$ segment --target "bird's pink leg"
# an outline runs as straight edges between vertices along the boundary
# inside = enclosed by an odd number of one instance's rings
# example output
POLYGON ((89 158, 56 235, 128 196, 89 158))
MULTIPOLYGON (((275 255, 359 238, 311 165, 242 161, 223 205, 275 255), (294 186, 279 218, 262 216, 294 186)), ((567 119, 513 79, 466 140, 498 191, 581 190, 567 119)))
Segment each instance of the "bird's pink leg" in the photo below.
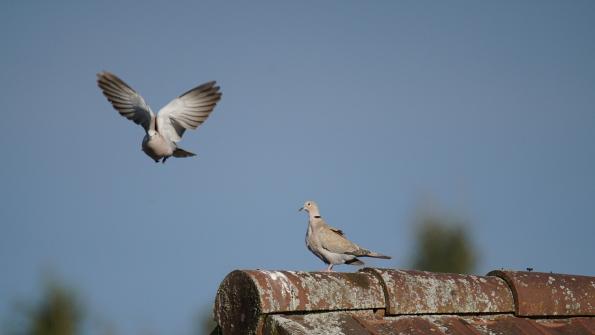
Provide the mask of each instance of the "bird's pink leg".
POLYGON ((333 266, 333 264, 329 264, 329 265, 326 270, 326 272, 333 272, 332 268, 333 266))

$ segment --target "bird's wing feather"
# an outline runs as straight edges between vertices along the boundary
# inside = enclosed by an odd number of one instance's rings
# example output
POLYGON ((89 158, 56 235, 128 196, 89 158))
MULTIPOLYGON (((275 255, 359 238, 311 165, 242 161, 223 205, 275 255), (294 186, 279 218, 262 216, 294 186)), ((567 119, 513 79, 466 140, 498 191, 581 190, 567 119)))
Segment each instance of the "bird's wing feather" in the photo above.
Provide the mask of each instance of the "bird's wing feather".
POLYGON ((345 236, 344 232, 340 229, 333 227, 329 225, 327 225, 328 228, 334 232, 342 236, 345 236))
POLYGON ((173 142, 179 142, 186 129, 195 129, 205 121, 213 110, 216 104, 221 99, 221 94, 215 81, 211 81, 194 88, 174 99, 161 109, 157 118, 157 125, 160 133, 173 142))
POLYGON ((139 94, 126 83, 112 73, 103 71, 97 74, 97 82, 99 87, 105 96, 115 109, 123 116, 144 128, 147 133, 150 128, 151 120, 154 116, 150 108, 139 94))
POLYGON ((320 236, 319 237, 323 248, 324 248, 332 252, 342 254, 355 252, 356 250, 361 249, 357 245, 331 229, 324 227, 319 231, 320 236))

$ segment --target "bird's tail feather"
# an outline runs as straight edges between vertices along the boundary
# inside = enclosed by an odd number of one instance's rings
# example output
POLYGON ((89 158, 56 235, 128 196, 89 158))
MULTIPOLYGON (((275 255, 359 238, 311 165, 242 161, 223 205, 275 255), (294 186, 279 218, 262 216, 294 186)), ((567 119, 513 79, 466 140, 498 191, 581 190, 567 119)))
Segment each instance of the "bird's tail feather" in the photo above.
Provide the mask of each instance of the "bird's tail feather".
POLYGON ((180 148, 176 148, 174 152, 173 151, 173 156, 179 158, 196 156, 197 155, 193 153, 180 148))
POLYGON ((372 252, 366 257, 371 257, 385 259, 390 259, 393 257, 385 255, 373 252, 372 252))
POLYGON ((353 253, 352 254, 359 257, 369 257, 385 259, 391 259, 392 257, 378 253, 365 249, 360 249, 353 253))

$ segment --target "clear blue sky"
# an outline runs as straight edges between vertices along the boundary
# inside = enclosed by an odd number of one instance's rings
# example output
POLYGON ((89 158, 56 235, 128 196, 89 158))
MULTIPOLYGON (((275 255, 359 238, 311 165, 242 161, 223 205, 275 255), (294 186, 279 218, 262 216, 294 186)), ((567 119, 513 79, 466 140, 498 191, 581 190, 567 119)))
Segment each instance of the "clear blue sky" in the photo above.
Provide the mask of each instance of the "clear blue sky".
MULTIPOLYGON (((467 217, 481 258, 479 274, 500 267, 595 275, 595 1, 405 2, 239 2, 100 2, 4 2, 0 6, 0 100, 2 104, 0 187, 0 315, 7 315, 15 300, 35 298, 45 268, 49 269, 80 290, 96 322, 112 324, 119 334, 189 334, 196 313, 212 302, 219 283, 229 271, 239 268, 318 270, 325 266, 304 247, 307 218, 296 210, 308 199, 317 200, 326 219, 362 245, 393 256, 393 261, 369 261, 372 266, 406 267, 412 252, 412 222, 419 204, 429 198, 441 208, 467 217), (94 75, 103 69, 115 72, 142 94, 155 111, 185 90, 210 79, 220 82, 224 98, 206 123, 197 131, 187 132, 180 146, 199 155, 156 165, 139 150, 144 130, 119 116, 98 90, 94 75)), ((357 268, 342 266, 336 270, 351 271, 357 268)))

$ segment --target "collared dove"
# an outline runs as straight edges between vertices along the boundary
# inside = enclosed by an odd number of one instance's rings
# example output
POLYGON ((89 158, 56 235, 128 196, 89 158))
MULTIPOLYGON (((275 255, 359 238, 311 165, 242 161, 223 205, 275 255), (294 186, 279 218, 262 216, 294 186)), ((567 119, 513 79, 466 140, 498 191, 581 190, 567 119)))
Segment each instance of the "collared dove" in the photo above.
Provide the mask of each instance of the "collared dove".
POLYGON ((391 257, 374 252, 361 247, 347 239, 342 231, 327 224, 320 215, 317 204, 313 201, 306 201, 304 205, 299 211, 305 210, 309 215, 309 222, 306 237, 306 244, 309 250, 313 253, 325 263, 328 264, 326 271, 331 272, 334 265, 340 264, 363 265, 364 263, 356 257, 370 257, 386 259, 391 259, 391 257))
POLYGON ((195 129, 206 120, 221 97, 218 87, 214 81, 207 82, 190 90, 171 101, 160 110, 157 117, 152 111, 141 95, 114 74, 105 71, 97 74, 98 85, 108 100, 121 115, 143 127, 146 133, 142 142, 142 150, 156 162, 162 160, 162 164, 170 157, 186 157, 195 156, 195 154, 177 147, 177 144, 181 139, 186 129, 195 129))

